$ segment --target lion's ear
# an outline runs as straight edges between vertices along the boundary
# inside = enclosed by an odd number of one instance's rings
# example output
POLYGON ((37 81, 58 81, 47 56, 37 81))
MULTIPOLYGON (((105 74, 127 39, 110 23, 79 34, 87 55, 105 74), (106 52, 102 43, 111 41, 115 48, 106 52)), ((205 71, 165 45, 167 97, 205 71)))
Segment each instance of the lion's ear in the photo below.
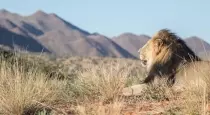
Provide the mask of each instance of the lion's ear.
POLYGON ((154 44, 155 46, 154 50, 156 54, 160 54, 159 53, 161 49, 161 45, 162 47, 163 43, 162 39, 156 39, 154 44))
POLYGON ((158 47, 162 46, 163 44, 163 40, 161 39, 156 39, 155 42, 155 46, 158 47))

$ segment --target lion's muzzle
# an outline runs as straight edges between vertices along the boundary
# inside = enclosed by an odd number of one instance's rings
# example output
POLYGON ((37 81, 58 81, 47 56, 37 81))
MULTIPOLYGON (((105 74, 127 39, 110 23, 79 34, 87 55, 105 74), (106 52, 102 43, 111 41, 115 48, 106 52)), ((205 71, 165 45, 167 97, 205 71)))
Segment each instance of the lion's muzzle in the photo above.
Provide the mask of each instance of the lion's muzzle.
POLYGON ((145 60, 143 55, 140 55, 140 60, 143 67, 146 67, 147 63, 147 60, 145 60))

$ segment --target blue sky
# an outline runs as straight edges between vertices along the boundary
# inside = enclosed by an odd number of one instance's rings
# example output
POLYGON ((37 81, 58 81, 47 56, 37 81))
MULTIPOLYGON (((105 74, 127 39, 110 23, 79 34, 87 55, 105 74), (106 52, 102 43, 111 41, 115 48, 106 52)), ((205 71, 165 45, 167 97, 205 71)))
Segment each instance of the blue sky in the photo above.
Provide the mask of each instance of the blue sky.
POLYGON ((210 42, 210 0, 102 0, 39 0, 2 0, 0 6, 0 7, 8 10, 14 12, 24 15, 29 15, 38 10, 42 10, 49 13, 55 13, 66 20, 75 25, 81 28, 90 32, 98 32, 105 35, 110 37, 119 35, 124 32, 131 32, 137 34, 146 34, 151 36, 153 34, 157 31, 163 28, 168 28, 175 32, 183 38, 195 35, 200 37, 210 42))

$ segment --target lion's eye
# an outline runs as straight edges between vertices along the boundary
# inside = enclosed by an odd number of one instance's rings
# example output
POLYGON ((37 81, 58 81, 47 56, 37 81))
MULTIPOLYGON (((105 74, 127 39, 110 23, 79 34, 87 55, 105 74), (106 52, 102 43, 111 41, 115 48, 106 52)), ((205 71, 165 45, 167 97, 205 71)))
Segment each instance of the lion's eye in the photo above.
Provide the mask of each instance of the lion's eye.
POLYGON ((142 64, 143 62, 145 66, 147 62, 147 61, 148 60, 142 60, 142 64))
POLYGON ((147 61, 145 60, 141 60, 141 63, 144 68, 147 64, 147 61))

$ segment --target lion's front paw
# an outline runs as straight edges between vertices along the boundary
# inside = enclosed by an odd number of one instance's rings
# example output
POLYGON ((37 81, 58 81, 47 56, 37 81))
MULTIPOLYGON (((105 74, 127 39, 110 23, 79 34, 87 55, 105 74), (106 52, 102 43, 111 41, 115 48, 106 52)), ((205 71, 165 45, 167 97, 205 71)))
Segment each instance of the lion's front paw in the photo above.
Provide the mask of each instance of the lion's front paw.
POLYGON ((137 96, 142 94, 144 89, 148 86, 145 84, 137 84, 139 85, 135 85, 128 87, 127 87, 122 90, 122 94, 125 96, 137 96))

